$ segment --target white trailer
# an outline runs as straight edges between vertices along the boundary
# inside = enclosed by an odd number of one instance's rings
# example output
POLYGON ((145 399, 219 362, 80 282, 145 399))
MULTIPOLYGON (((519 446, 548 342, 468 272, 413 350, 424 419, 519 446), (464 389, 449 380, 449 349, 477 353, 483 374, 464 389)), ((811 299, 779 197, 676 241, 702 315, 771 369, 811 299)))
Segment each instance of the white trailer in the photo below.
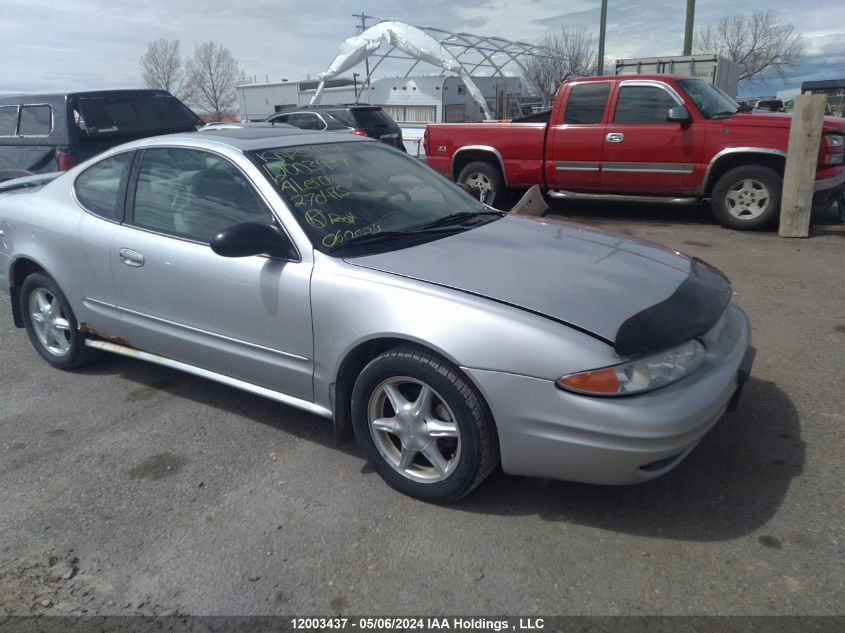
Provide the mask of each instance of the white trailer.
MULTIPOLYGON (((461 77, 455 76, 434 75, 428 76, 385 78, 373 80, 369 88, 368 102, 380 106, 398 123, 437 123, 479 121, 484 120, 484 112, 469 92, 461 77)), ((483 95, 489 110, 497 118, 509 118, 520 115, 515 97, 522 94, 522 83, 518 77, 491 77, 473 76, 472 80, 483 95)))
MULTIPOLYGON (((306 105, 310 102, 319 82, 312 80, 240 85, 236 88, 240 119, 248 120, 263 120, 275 113, 306 105)), ((355 81, 340 79, 328 82, 324 92, 323 104, 338 104, 353 103, 356 98, 355 81)), ((365 90, 361 95, 361 102, 366 103, 367 94, 365 90)))
POLYGON ((698 55, 621 59, 616 61, 615 75, 666 74, 674 74, 685 75, 703 80, 714 85, 732 97, 736 97, 739 78, 739 71, 737 66, 732 60, 713 54, 702 54, 698 55))

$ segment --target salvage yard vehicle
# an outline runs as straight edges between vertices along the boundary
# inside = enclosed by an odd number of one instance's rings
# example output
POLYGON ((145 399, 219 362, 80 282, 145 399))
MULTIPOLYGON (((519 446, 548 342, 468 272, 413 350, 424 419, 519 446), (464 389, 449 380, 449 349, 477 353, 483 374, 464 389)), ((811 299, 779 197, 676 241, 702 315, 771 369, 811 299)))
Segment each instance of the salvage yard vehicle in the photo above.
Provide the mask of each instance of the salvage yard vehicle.
POLYGON ((402 151, 406 151, 403 141, 402 130, 394 120, 379 106, 353 104, 351 105, 311 105, 281 113, 275 114, 267 118, 268 122, 288 124, 301 129, 335 132, 346 132, 379 140, 402 151))
POLYGON ((231 128, 205 134, 169 135, 128 143, 68 172, 0 184, 0 286, 10 294, 15 325, 25 329, 37 353, 55 368, 73 369, 106 351, 167 366, 260 395, 332 420, 339 442, 353 434, 376 471, 395 489, 425 500, 450 502, 474 490, 499 462, 506 473, 606 484, 627 484, 652 480, 680 464, 738 397, 753 360, 748 319, 731 301, 730 283, 716 268, 666 248, 566 222, 504 213, 487 207, 413 158, 370 139, 279 128, 231 128))
POLYGON ((0 182, 14 178, 65 170, 105 150, 128 141, 159 134, 190 131, 202 124, 201 119, 173 95, 163 90, 112 90, 61 94, 0 96, 0 182))
MULTIPOLYGON (((439 173, 471 187, 497 207, 505 204, 509 190, 541 185, 552 198, 600 197, 693 202, 697 200, 709 201, 712 212, 721 225, 736 229, 762 229, 774 226, 779 216, 782 185, 791 116, 783 113, 748 113, 724 93, 702 80, 672 75, 641 75, 633 76, 606 76, 569 80, 561 85, 547 122, 488 124, 447 124, 427 126, 425 144, 427 163, 439 173)), ((845 186, 843 144, 845 125, 841 119, 825 118, 818 155, 814 204, 828 206, 840 197, 845 186)))

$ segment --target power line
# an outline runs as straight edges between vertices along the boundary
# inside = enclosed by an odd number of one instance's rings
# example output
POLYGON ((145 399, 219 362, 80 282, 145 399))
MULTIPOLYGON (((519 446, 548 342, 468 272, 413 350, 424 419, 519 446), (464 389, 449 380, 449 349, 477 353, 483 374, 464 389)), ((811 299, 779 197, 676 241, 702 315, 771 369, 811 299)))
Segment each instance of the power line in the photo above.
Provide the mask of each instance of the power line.
POLYGON ((360 32, 362 32, 367 29, 366 20, 371 19, 378 19, 374 16, 366 15, 362 10, 362 14, 352 14, 352 17, 360 18, 362 24, 356 25, 356 29, 360 32))
MULTIPOLYGON (((359 14, 352 14, 352 17, 360 18, 362 24, 356 25, 356 29, 360 32, 364 32, 367 28, 366 20, 371 19, 378 19, 373 16, 368 15, 363 11, 359 14)), ((366 76, 364 82, 362 82, 362 91, 365 89, 369 89, 370 81, 370 74, 368 58, 365 58, 365 66, 366 76)), ((356 88, 356 104, 358 101, 360 94, 356 88)))

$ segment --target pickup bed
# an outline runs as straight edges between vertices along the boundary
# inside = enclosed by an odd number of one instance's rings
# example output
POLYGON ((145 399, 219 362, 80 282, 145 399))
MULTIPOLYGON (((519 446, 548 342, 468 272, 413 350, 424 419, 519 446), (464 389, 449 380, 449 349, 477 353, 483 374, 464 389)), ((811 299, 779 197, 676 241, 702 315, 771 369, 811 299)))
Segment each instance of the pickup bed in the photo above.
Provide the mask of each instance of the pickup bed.
MULTIPOLYGON (((436 171, 479 192, 481 197, 495 206, 504 204, 509 190, 540 185, 551 197, 606 196, 708 201, 717 220, 724 226, 740 229, 763 229, 775 224, 779 216, 780 200, 791 115, 783 113, 743 113, 735 101, 702 80, 673 75, 584 77, 563 83, 546 122, 447 124, 428 125, 424 138, 427 163, 436 171)), ((814 204, 828 204, 841 196, 845 187, 843 157, 844 121, 826 116, 818 156, 814 204)))

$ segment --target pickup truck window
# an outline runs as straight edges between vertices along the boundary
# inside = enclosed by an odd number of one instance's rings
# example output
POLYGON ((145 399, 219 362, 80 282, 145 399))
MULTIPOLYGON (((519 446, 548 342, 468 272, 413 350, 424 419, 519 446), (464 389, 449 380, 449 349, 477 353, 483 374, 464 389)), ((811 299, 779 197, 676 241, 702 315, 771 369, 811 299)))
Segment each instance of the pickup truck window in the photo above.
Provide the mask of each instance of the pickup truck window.
POLYGON ((22 136, 44 136, 49 135, 52 129, 52 110, 50 105, 24 105, 21 110, 18 134, 22 136))
POLYGON ((570 91, 564 116, 564 122, 568 124, 596 124, 602 122, 604 111, 610 88, 610 82, 594 82, 590 83, 576 84, 570 91))
POLYGON ((676 81, 678 85, 699 110, 707 118, 719 118, 735 114, 740 108, 738 104, 726 94, 719 89, 699 79, 683 79, 676 81))
POLYGON ((654 86, 622 86, 619 91, 614 118, 615 123, 633 123, 650 124, 667 123, 668 110, 677 104, 670 94, 664 89, 654 86))

